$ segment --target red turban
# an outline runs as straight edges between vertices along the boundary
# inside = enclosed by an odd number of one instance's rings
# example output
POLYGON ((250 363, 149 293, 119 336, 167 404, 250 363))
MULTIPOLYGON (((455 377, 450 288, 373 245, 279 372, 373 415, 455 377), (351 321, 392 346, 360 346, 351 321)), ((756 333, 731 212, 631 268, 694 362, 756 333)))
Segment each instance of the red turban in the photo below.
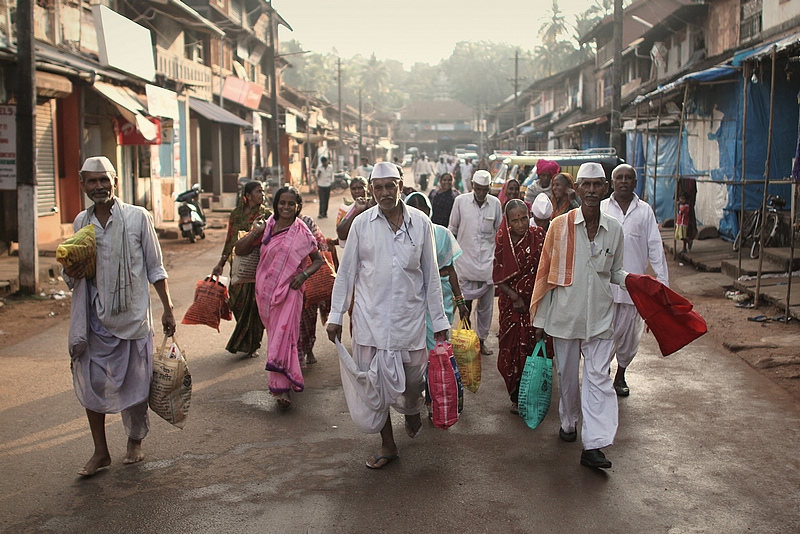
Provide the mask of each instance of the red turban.
POLYGON ((554 176, 560 172, 560 167, 555 161, 544 159, 540 159, 537 161, 536 168, 537 174, 551 174, 549 175, 554 176))

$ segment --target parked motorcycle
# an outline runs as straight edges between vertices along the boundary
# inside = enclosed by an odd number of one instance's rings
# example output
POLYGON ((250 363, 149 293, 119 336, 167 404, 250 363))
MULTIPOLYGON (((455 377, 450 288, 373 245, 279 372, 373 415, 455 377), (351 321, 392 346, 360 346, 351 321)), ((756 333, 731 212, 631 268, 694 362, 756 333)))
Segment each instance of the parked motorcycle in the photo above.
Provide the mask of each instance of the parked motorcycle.
POLYGON ((349 174, 346 170, 340 170, 342 171, 335 172, 333 176, 333 183, 332 185, 334 189, 348 189, 350 184, 351 178, 349 174))
POLYGON ((204 227, 206 226, 206 220, 205 215, 200 204, 200 194, 202 191, 199 184, 194 184, 191 189, 184 192, 176 197, 176 202, 181 203, 178 207, 179 221, 179 227, 182 236, 188 239, 191 243, 195 242, 196 238, 205 239, 204 227))

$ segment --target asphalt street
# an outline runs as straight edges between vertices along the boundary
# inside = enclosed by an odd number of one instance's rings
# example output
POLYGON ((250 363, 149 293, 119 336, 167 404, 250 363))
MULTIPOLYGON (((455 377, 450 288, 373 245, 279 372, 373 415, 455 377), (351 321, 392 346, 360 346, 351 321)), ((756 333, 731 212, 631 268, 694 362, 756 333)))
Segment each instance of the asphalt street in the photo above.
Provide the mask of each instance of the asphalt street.
MULTIPOLYGON (((445 432, 426 422, 417 439, 407 438, 399 416, 393 417, 401 457, 381 471, 365 469, 364 460, 378 449, 379 437, 358 433, 350 419, 341 389, 337 355, 318 324, 316 352, 319 362, 306 372, 306 388, 288 414, 279 411, 267 390, 264 347, 258 360, 230 354, 223 349, 234 324, 224 321, 219 333, 205 326, 179 326, 177 338, 187 355, 194 383, 191 411, 185 430, 177 430, 151 413, 151 433, 144 442, 146 460, 134 466, 122 465, 126 440, 119 415, 109 416, 107 425, 113 465, 88 480, 75 475, 92 453, 91 439, 85 415, 73 392, 67 352, 68 321, 63 320, 20 344, 0 347, 0 528, 4 532, 385 532, 665 532, 800 532, 800 411, 786 392, 706 336, 667 358, 661 357, 651 335, 646 334, 639 354, 627 373, 632 396, 619 401, 620 426, 615 445, 606 450, 614 468, 600 472, 579 465, 581 445, 558 440, 557 391, 545 421, 534 431, 509 412, 510 404, 496 364, 496 336, 489 341, 495 354, 483 360, 483 380, 478 394, 465 392, 465 409, 458 423, 445 432)), ((210 230, 207 241, 193 245, 175 240, 164 244, 177 318, 181 318, 192 299, 194 285, 218 261, 224 230, 210 230)), ((321 228, 330 237, 339 197, 335 196, 321 228)), ((316 204, 308 202, 304 212, 316 217, 316 204)), ((154 300, 154 316, 160 317, 160 304, 154 300)), ((679 284, 692 284, 687 276, 679 284)))

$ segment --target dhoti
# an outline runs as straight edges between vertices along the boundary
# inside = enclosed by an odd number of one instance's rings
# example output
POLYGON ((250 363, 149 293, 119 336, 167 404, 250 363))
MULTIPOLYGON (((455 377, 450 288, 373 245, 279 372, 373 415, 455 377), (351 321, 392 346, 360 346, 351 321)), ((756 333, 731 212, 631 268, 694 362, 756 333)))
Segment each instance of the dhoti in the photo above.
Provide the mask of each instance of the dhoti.
POLYGON ((353 352, 352 357, 337 339, 336 345, 339 356, 343 390, 351 417, 360 431, 367 433, 377 433, 383 428, 389 413, 389 407, 393 407, 402 415, 415 415, 420 413, 424 405, 424 376, 427 363, 427 350, 423 349, 409 351, 403 350, 380 350, 374 347, 364 346, 353 343, 353 352))
POLYGON ((623 369, 628 367, 637 353, 643 332, 644 328, 644 321, 633 304, 619 303, 614 303, 614 321, 613 325, 614 331, 615 351, 618 364, 623 369))

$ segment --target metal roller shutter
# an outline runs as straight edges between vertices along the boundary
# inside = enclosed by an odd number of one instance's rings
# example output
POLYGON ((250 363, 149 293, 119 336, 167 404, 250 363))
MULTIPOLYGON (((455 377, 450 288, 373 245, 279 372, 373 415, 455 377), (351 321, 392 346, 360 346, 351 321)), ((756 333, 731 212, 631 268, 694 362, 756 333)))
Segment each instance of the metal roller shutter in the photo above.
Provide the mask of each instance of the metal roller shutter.
POLYGON ((53 213, 56 203, 55 152, 53 125, 52 103, 49 99, 46 103, 36 105, 36 158, 37 180, 37 214, 41 216, 53 213))

